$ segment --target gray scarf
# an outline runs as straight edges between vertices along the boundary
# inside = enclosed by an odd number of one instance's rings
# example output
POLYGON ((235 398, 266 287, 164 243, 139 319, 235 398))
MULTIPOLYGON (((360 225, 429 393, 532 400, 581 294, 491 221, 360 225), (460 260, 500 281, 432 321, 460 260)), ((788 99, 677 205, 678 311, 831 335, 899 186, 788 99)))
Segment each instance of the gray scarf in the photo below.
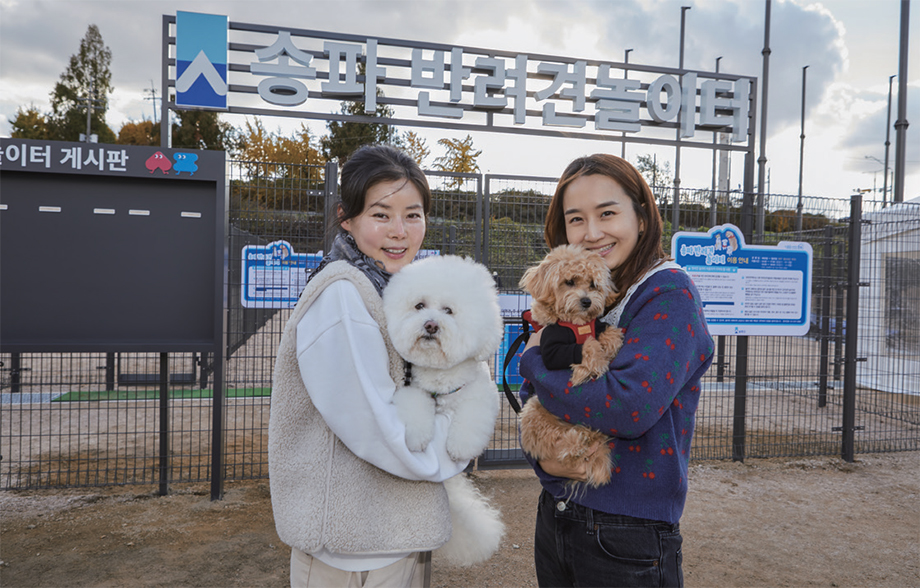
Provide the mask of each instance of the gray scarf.
POLYGON ((318 266, 308 276, 307 283, 330 262, 341 260, 346 261, 361 271, 371 282, 380 296, 392 275, 384 269, 382 262, 372 259, 360 251, 352 235, 343 231, 336 235, 330 250, 323 258, 318 266))

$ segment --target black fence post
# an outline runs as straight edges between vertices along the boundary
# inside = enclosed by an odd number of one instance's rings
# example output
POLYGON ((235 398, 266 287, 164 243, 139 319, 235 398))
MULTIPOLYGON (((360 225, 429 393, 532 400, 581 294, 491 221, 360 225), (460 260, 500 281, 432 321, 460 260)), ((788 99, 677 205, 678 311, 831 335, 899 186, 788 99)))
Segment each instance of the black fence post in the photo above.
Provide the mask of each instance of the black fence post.
POLYGON ((17 352, 11 353, 10 377, 11 393, 21 393, 21 354, 17 352))
POLYGON ((843 326, 844 316, 844 293, 846 282, 846 274, 847 268, 845 267, 848 243, 842 241, 839 246, 840 251, 837 257, 837 267, 835 288, 836 288, 834 333, 835 337, 834 378, 835 381, 840 381, 842 375, 844 332, 843 326))
POLYGON ((483 218, 481 223, 483 238, 482 256, 480 262, 491 268, 490 261, 490 247, 491 213, 490 206, 491 202, 489 180, 488 176, 484 177, 480 176, 480 188, 478 191, 478 199, 482 202, 483 218))
MULTIPOLYGON (((736 343, 736 356, 732 445, 732 461, 743 461, 745 456, 746 432, 746 407, 748 375, 748 336, 738 336, 736 343)), ((754 158, 752 152, 747 152, 745 156, 744 173, 744 189, 741 216, 741 230, 745 239, 750 242, 753 232, 754 219, 756 212, 754 204, 753 177, 754 158)))
POLYGON ((168 453, 169 449, 169 370, 168 353, 160 352, 160 370, 159 374, 160 394, 159 419, 159 495, 164 496, 168 493, 169 461, 168 453))
POLYGON ((829 340, 830 308, 832 275, 833 245, 833 228, 830 224, 825 229, 825 240, 823 266, 824 277, 822 288, 820 336, 819 388, 818 407, 825 407, 827 403, 827 392, 829 369, 829 340))
POLYGON ((483 264, 485 258, 484 252, 487 240, 487 236, 484 230, 484 215, 482 175, 480 174, 475 177, 476 185, 477 198, 475 210, 474 247, 474 260, 483 264))
POLYGON ((861 221, 862 195, 858 193, 851 197, 848 267, 849 273, 847 296, 845 363, 843 399, 842 446, 842 458, 848 462, 854 462, 856 394, 856 376, 858 357, 857 343, 858 339, 858 322, 859 300, 861 248, 861 221))
POLYGON ((105 391, 111 391, 115 390, 115 353, 113 352, 106 353, 105 376, 105 391))
MULTIPOLYGON (((329 162, 325 164, 324 173, 324 229, 328 228, 332 218, 334 218, 336 213, 335 206, 338 190, 337 165, 335 162, 329 162)), ((324 233, 324 253, 331 251, 332 242, 334 235, 327 230, 324 233)))

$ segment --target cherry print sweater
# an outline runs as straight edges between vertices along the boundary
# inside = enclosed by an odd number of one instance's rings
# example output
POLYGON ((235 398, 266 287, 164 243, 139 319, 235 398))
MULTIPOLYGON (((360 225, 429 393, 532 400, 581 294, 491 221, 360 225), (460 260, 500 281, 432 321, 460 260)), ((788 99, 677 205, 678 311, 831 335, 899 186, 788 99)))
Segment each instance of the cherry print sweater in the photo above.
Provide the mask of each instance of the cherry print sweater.
POLYGON ((567 480, 548 475, 528 456, 545 489, 553 495, 603 512, 674 523, 679 522, 686 499, 688 465, 696 411, 700 396, 700 379, 712 362, 714 346, 706 325, 698 293, 689 275, 681 269, 666 269, 653 274, 637 288, 624 307, 618 326, 624 330, 624 344, 605 375, 576 387, 570 385, 571 370, 547 370, 538 348, 527 349, 520 360, 520 373, 526 380, 521 389, 522 401, 535 394, 547 410, 568 422, 584 425, 608 433, 613 467, 611 482, 596 489, 581 483, 574 494, 566 485, 567 480))

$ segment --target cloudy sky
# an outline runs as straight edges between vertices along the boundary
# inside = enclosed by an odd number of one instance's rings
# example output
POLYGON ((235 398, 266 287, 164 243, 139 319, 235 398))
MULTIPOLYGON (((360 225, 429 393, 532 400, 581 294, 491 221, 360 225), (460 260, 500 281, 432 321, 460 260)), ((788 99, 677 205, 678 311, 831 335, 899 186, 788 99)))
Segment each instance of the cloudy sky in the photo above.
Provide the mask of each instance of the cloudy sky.
MULTIPOLYGON (((8 136, 18 108, 32 104, 42 111, 50 110, 48 97, 91 23, 97 25, 112 54, 113 93, 106 121, 116 133, 126 121, 154 118, 153 103, 144 99, 153 84, 160 95, 161 17, 182 10, 227 15, 231 21, 317 30, 619 62, 630 48, 630 63, 677 68, 681 6, 692 7, 686 14, 685 68, 712 72, 719 56, 721 72, 761 77, 765 11, 764 0, 507 0, 352 0, 281 2, 269 0, 181 1, 121 0, 0 0, 0 136, 8 136)), ((802 67, 808 65, 803 190, 807 196, 845 197, 860 189, 882 188, 885 133, 889 76, 898 73, 900 0, 773 0, 766 153, 770 192, 796 194, 798 190, 802 67)), ((574 139, 525 137, 475 132, 474 143, 483 153, 479 161, 483 172, 556 176, 575 156, 605 150, 620 154, 620 144, 574 139)), ((905 201, 920 195, 920 7, 915 2, 910 21, 912 60, 909 64, 905 201)), ((682 150, 682 187, 706 187, 711 183, 710 155, 702 150, 682 150)), ((627 149, 628 159, 645 152, 665 161, 674 159, 674 149, 631 145, 627 149)), ((422 130, 435 157, 439 154, 438 137, 462 137, 466 132, 422 130)), ((274 117, 265 126, 285 132, 289 123, 274 117)), ((894 169, 895 130, 891 129, 890 169, 894 169)), ((897 82, 895 78, 892 123, 897 119, 897 82)), ((310 124, 316 135, 326 132, 322 121, 310 124)), ((741 182, 740 168, 733 172, 732 188, 741 182)))

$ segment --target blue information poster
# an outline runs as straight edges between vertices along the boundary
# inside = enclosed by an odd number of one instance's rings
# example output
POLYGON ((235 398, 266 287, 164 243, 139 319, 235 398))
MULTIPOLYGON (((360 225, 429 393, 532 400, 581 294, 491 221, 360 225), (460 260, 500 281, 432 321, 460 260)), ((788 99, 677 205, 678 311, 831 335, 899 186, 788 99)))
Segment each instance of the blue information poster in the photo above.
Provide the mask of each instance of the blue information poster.
POLYGON ((280 240, 264 246, 245 246, 242 251, 242 273, 241 296, 242 306, 249 308, 294 308, 308 278, 308 271, 317 267, 322 258, 322 253, 310 254, 295 253, 291 245, 286 241, 280 240))
MULTIPOLYGON (((280 240, 261 246, 246 245, 242 250, 241 302, 244 308, 293 308, 297 303, 310 273, 318 267, 323 257, 323 252, 302 254, 296 253, 288 241, 280 240)), ((434 255, 440 255, 440 251, 423 249, 416 255, 415 260, 434 255)))
POLYGON ((711 229, 706 233, 679 232, 672 237, 672 256, 691 275, 701 296, 707 323, 712 335, 772 335, 799 336, 807 334, 810 326, 812 267, 813 252, 810 244, 803 242, 782 242, 775 246, 757 246, 747 245, 740 230, 735 225, 725 224, 711 229))

